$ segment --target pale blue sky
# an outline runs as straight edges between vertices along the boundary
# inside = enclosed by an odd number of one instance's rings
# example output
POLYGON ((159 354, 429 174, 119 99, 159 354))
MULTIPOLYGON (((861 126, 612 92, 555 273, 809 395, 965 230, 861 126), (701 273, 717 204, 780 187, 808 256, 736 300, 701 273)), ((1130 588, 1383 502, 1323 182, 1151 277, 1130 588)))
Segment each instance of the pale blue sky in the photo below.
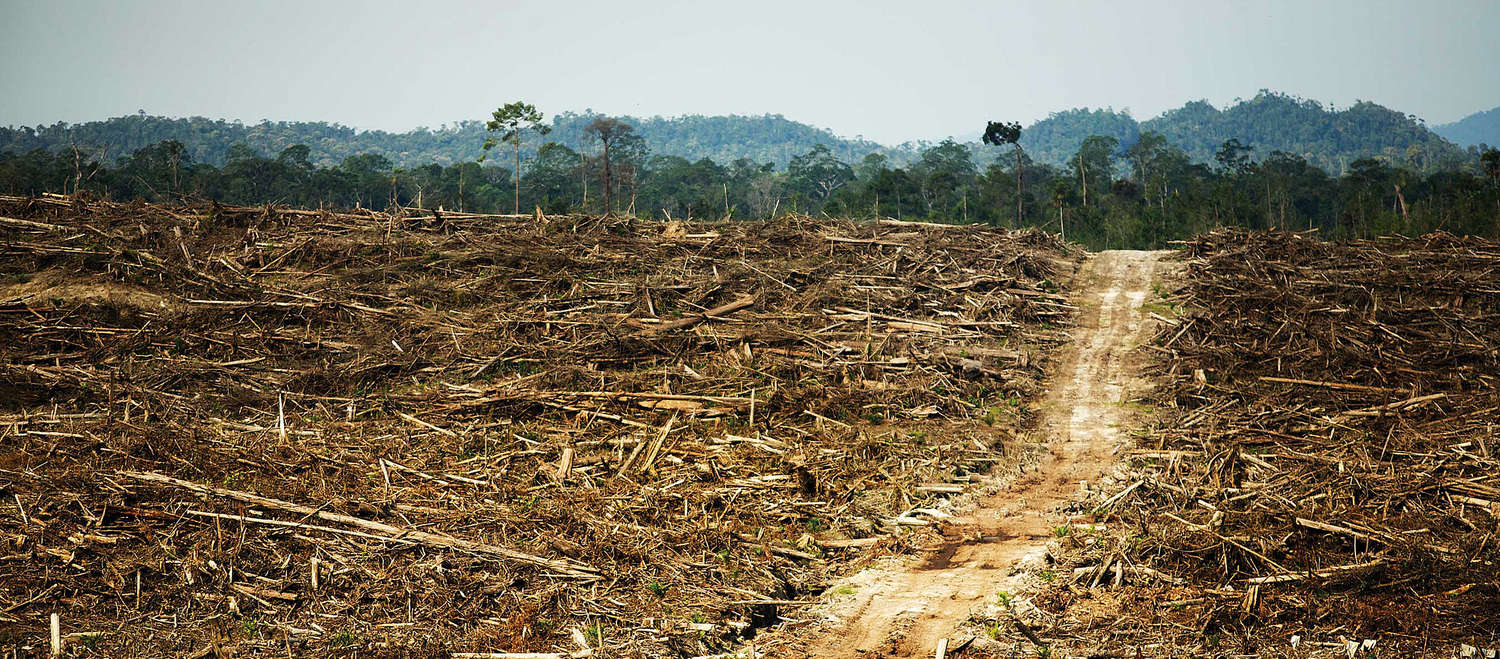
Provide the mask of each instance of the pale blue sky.
POLYGON ((1034 120, 1074 106, 1128 108, 1141 120, 1195 98, 1220 105, 1267 87, 1342 106, 1368 99, 1440 124, 1500 103, 1500 0, 1339 1, 947 2, 932 0, 838 2, 762 0, 742 1, 346 2, 0 0, 0 125, 76 122, 136 112, 237 119, 327 120, 365 128, 400 130, 483 116, 505 101, 528 100, 550 114, 567 110, 644 115, 777 113, 836 131, 888 142, 976 133, 987 119, 1034 120))

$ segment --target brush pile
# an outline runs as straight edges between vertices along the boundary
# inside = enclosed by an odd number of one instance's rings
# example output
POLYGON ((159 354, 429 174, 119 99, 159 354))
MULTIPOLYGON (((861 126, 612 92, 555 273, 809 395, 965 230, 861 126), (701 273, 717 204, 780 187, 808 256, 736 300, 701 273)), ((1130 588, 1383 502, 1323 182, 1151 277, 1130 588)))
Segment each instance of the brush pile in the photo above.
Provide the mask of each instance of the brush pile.
POLYGON ((1072 316, 1056 284, 1071 275, 1078 254, 1044 233, 788 217, 763 223, 654 223, 625 218, 491 216, 425 211, 402 215, 0 197, 0 646, 47 651, 50 614, 58 614, 64 653, 81 656, 447 656, 456 652, 534 652, 565 656, 699 656, 721 651, 795 611, 837 574, 870 557, 908 550, 970 476, 1019 459, 1046 357, 1072 316))
POLYGON ((1136 470, 1099 511, 1110 535, 1069 538, 1074 583, 1048 588, 1038 604, 1053 612, 1053 638, 1132 656, 1138 647, 1188 649, 1192 655, 1306 656, 1333 651, 1341 656, 1435 656, 1500 645, 1500 324, 1500 244, 1445 235, 1328 244, 1302 234, 1220 231, 1186 242, 1182 316, 1165 327, 1155 343, 1165 379, 1153 396, 1161 426, 1143 439, 1133 456, 1136 470))

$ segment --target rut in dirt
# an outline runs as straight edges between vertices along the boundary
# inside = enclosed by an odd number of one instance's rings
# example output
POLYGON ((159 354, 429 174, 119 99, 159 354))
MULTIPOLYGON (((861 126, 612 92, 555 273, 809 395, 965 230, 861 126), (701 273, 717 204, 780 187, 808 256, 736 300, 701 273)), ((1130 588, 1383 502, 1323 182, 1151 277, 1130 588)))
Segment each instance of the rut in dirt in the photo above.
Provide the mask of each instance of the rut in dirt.
POLYGON ((960 625, 1003 591, 1013 593, 1023 591, 1024 566, 1043 557, 1053 529, 1070 521, 1066 508, 1079 498, 1086 484, 1096 482, 1110 470, 1125 440, 1129 416, 1124 402, 1143 387, 1136 350, 1150 334, 1149 317, 1145 309, 1163 252, 1105 251, 1092 256, 1082 265, 1074 285, 1073 303, 1080 308, 1072 344, 1060 359, 1043 406, 1044 420, 1038 438, 1047 444, 1038 463, 958 519, 946 534, 956 540, 939 548, 923 562, 897 571, 872 570, 850 579, 859 586, 852 602, 834 605, 833 620, 807 650, 810 657, 931 657, 941 641, 953 640, 960 625))

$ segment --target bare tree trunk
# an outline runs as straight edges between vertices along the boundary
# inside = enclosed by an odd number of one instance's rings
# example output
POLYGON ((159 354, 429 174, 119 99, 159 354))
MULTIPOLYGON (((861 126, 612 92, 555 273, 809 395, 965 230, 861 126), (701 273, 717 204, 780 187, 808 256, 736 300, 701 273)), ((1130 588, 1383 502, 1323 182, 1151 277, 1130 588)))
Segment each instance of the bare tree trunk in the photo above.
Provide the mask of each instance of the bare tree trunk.
POLYGON ((1276 223, 1273 213, 1272 206, 1272 191, 1270 182, 1267 179, 1266 186, 1266 216, 1267 228, 1269 228, 1276 223))
POLYGON ((1023 222, 1022 172, 1022 153, 1018 143, 1015 144, 1015 161, 1017 192, 1017 211, 1015 228, 1019 228, 1023 222))
POLYGON ((1409 231, 1410 227, 1410 222, 1408 212, 1408 208, 1402 192, 1400 183, 1394 186, 1397 199, 1398 200, 1403 220, 1403 228, 1409 231))
POLYGON ((1087 186, 1086 171, 1081 153, 1080 152, 1079 163, 1079 168, 1082 192, 1082 203, 1083 207, 1087 208, 1088 204, 1087 194, 1088 190, 1087 186))
POLYGON ((611 177, 612 175, 608 142, 604 142, 603 149, 603 170, 602 175, 604 208, 603 215, 609 215, 612 209, 611 196, 611 177))
POLYGON ((519 156, 520 148, 519 133, 514 143, 514 157, 515 168, 513 172, 514 188, 514 213, 519 215, 519 195, 520 165, 519 156))

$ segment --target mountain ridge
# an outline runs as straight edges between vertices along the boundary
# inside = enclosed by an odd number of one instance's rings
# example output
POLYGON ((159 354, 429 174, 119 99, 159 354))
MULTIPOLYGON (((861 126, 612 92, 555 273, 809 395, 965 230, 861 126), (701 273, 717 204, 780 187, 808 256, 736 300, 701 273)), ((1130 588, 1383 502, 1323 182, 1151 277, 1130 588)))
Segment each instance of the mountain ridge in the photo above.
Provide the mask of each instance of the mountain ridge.
POLYGON ((1431 128, 1434 132, 1462 146, 1477 146, 1482 144, 1492 146, 1500 145, 1500 106, 1491 109, 1475 112, 1456 121, 1438 125, 1431 128))
MULTIPOLYGON (((1020 144, 1033 161, 1064 167, 1089 135, 1112 136, 1125 149, 1144 131, 1158 132, 1197 162, 1210 163, 1217 148, 1231 137, 1253 147, 1252 158, 1264 158, 1275 150, 1296 154, 1332 173, 1342 173, 1352 161, 1369 156, 1421 170, 1455 166, 1473 160, 1474 155, 1438 132, 1477 117, 1500 124, 1500 107, 1431 130, 1418 118, 1363 100, 1343 110, 1290 95, 1263 90, 1255 96, 1220 109, 1203 100, 1192 101, 1143 121, 1111 108, 1075 108, 1052 113, 1024 128, 1020 144)), ((398 167, 409 168, 432 163, 447 164, 479 158, 485 133, 483 121, 469 120, 403 132, 357 129, 337 123, 276 121, 253 124, 218 119, 157 117, 140 113, 98 121, 0 128, 0 150, 21 153, 40 148, 58 151, 77 145, 113 159, 169 138, 182 142, 193 161, 223 165, 237 143, 269 156, 299 143, 308 146, 313 162, 329 166, 356 155, 377 152, 398 167)), ((784 168, 790 159, 824 143, 836 157, 852 164, 875 152, 899 167, 917 159, 923 149, 936 143, 921 140, 892 145, 838 135, 832 131, 773 114, 749 115, 617 117, 634 125, 652 153, 728 164, 740 158, 784 168)), ((555 114, 548 139, 576 148, 589 146, 582 129, 599 114, 589 110, 555 114)), ((982 167, 1008 151, 965 140, 982 167)), ((532 149, 542 142, 532 137, 532 149)))

